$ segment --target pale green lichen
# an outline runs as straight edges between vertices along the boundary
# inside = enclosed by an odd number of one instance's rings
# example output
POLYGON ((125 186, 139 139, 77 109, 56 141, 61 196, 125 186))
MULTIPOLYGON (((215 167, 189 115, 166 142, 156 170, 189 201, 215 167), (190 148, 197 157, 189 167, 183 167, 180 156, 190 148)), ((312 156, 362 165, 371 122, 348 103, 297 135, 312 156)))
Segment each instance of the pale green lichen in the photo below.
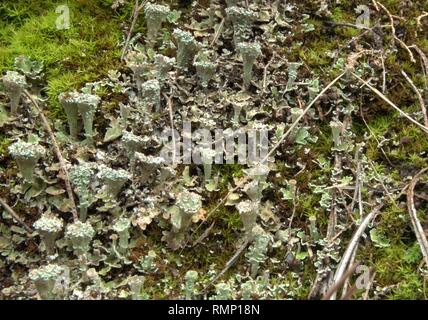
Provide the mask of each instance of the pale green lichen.
POLYGON ((54 254, 55 250, 55 241, 59 235, 63 228, 63 220, 54 216, 51 214, 43 214, 40 219, 37 220, 33 225, 35 229, 41 236, 47 252, 50 255, 54 254))
POLYGON ((155 4, 151 3, 147 3, 144 7, 145 18, 147 25, 147 36, 150 43, 156 40, 157 35, 161 27, 163 22, 165 22, 170 12, 169 6, 155 4))
POLYGON ((27 85, 26 81, 25 76, 21 75, 15 71, 7 71, 5 75, 2 78, 3 84, 7 94, 8 94, 10 101, 10 106, 11 114, 17 114, 20 99, 24 90, 27 85))
POLYGON ((139 93, 141 94, 142 85, 144 80, 145 75, 149 74, 151 69, 151 65, 148 61, 146 55, 141 52, 137 51, 133 51, 128 53, 126 57, 126 63, 129 68, 133 71, 133 77, 136 84, 136 87, 139 93))
POLYGON ((302 64, 303 63, 290 62, 292 63, 288 63, 288 79, 286 87, 286 91, 290 91, 296 89, 296 84, 295 84, 297 77, 298 73, 298 69, 302 64))
POLYGON ((143 143, 143 139, 140 137, 132 133, 127 131, 123 131, 121 141, 125 149, 126 149, 130 164, 131 172, 134 172, 135 168, 135 163, 136 159, 135 156, 138 150, 142 147, 143 143))
POLYGON ((161 91, 160 84, 158 80, 154 79, 155 80, 150 80, 143 83, 141 87, 141 92, 145 102, 148 108, 149 109, 153 110, 158 113, 160 110, 160 97, 161 91))
POLYGON ((330 124, 330 128, 331 126, 333 140, 334 144, 334 148, 339 151, 342 145, 341 137, 344 127, 343 123, 339 121, 331 121, 330 124))
POLYGON ((166 56, 160 54, 156 54, 154 58, 154 63, 156 70, 157 75, 157 79, 160 81, 164 81, 168 76, 168 72, 174 67, 175 63, 175 58, 170 58, 166 56))
POLYGON ((239 43, 237 48, 241 55, 243 60, 243 78, 244 88, 249 88, 253 74, 253 67, 257 58, 262 54, 261 49, 259 43, 239 43))
POLYGON ((185 69, 189 66, 192 61, 193 61, 194 57, 200 48, 200 44, 195 40, 193 36, 190 32, 181 30, 176 28, 173 33, 174 37, 177 41, 178 46, 176 59, 178 67, 185 69))
POLYGON ((157 172, 165 163, 165 159, 161 157, 157 157, 149 155, 145 155, 142 153, 137 152, 136 154, 135 152, 136 162, 138 165, 138 171, 140 175, 140 180, 150 182, 154 179, 153 178, 157 172))
POLYGON ((201 158, 204 170, 204 175, 205 181, 207 181, 211 179, 212 171, 212 167, 214 159, 215 155, 216 157, 216 152, 210 148, 203 148, 201 151, 201 158))
POLYGON ((86 254, 90 249, 90 243, 93 238, 95 234, 95 231, 89 222, 85 222, 77 221, 72 224, 68 225, 66 229, 65 236, 70 241, 73 248, 76 254, 77 255, 86 254))
POLYGON ((62 274, 64 270, 64 268, 56 264, 49 264, 40 268, 31 270, 29 274, 29 278, 33 281, 36 287, 38 293, 41 299, 51 300, 55 298, 55 294, 54 289, 56 283, 62 274))
POLYGON ((77 139, 77 136, 79 132, 79 127, 78 123, 79 117, 77 105, 75 102, 78 93, 76 91, 72 91, 74 92, 62 93, 57 97, 62 106, 66 114, 69 127, 69 131, 70 135, 73 139, 77 139))
POLYGON ((93 200, 90 184, 95 171, 94 169, 94 165, 89 163, 84 162, 84 163, 79 164, 72 167, 69 174, 71 183, 72 183, 79 198, 80 219, 82 222, 86 221, 87 215, 87 210, 93 200))
POLYGON ((183 290, 185 295, 185 299, 187 300, 191 300, 195 298, 198 294, 196 286, 197 281, 199 276, 198 277, 198 272, 193 270, 188 270, 190 271, 187 271, 184 278, 185 278, 185 282, 183 290))
POLYGON ((195 193, 184 190, 177 196, 176 205, 178 211, 173 212, 171 216, 171 221, 173 226, 171 230, 168 234, 168 241, 169 245, 172 249, 176 249, 182 245, 186 233, 190 225, 191 225, 193 216, 199 212, 202 207, 202 201, 201 196, 195 193))
POLYGON ((103 189, 107 195, 113 199, 116 197, 121 190, 124 184, 131 178, 130 174, 126 171, 122 169, 113 169, 106 166, 101 166, 97 175, 105 184, 103 189))
POLYGON ((226 8, 226 13, 228 17, 232 22, 234 31, 234 43, 236 48, 240 43, 249 39, 251 34, 252 24, 257 17, 256 13, 251 10, 240 7, 234 6, 226 8))
POLYGON ((131 225, 131 222, 129 218, 120 217, 120 218, 116 220, 112 227, 112 230, 118 233, 119 237, 119 244, 118 248, 120 253, 124 254, 128 250, 130 234, 129 230, 131 225))
POLYGON ((86 138, 90 141, 92 141, 94 133, 93 132, 93 123, 96 110, 99 103, 101 99, 96 95, 85 93, 81 93, 74 91, 75 92, 63 93, 59 95, 59 99, 67 115, 69 126, 70 134, 73 138, 77 138, 78 130, 78 114, 80 114, 82 118, 86 138))
POLYGON ((22 176, 27 182, 32 182, 34 178, 34 171, 38 161, 45 153, 45 149, 41 146, 37 144, 33 143, 28 143, 20 140, 8 147, 9 152, 16 161, 22 176))
POLYGON ((250 264, 251 268, 251 276, 254 278, 257 274, 261 264, 265 262, 267 258, 267 252, 271 238, 263 231, 261 229, 260 232, 255 231, 254 239, 253 242, 245 256, 250 264))
POLYGON ((237 211, 238 210, 241 220, 243 224, 246 236, 247 239, 251 239, 253 234, 253 229, 256 225, 259 209, 259 204, 256 202, 249 200, 239 202, 236 206, 237 211))
POLYGON ((218 64, 205 60, 198 60, 194 62, 194 64, 199 78, 200 78, 202 86, 205 88, 207 87, 209 82, 214 76, 216 71, 217 65, 218 64))
POLYGON ((133 301, 134 300, 142 300, 142 291, 145 281, 145 277, 143 276, 139 276, 135 275, 137 276, 132 276, 128 278, 128 284, 131 291, 133 301))

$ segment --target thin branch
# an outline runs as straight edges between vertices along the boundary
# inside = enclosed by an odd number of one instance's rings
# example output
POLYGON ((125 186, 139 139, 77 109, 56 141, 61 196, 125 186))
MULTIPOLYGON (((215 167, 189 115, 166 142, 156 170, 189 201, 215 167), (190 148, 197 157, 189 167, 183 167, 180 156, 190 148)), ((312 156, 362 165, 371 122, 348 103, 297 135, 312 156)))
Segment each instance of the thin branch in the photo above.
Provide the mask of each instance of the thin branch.
POLYGON ((424 100, 419 90, 404 70, 400 71, 409 83, 416 94, 419 102, 420 106, 424 119, 424 123, 427 128, 428 126, 428 119, 427 112, 424 100))
POLYGON ((169 97, 165 94, 163 94, 167 101, 169 111, 170 123, 172 135, 173 153, 173 164, 176 164, 176 141, 174 131, 175 131, 174 127, 173 110, 173 106, 172 97, 169 97))
POLYGON ((139 2, 139 0, 136 0, 135 3, 133 10, 133 13, 131 25, 126 39, 125 44, 123 48, 120 60, 123 61, 124 58, 127 52, 132 33, 135 27, 139 14, 140 11, 144 6, 147 1, 148 0, 143 1, 140 5, 139 2))
POLYGON ((219 37, 223 27, 224 23, 225 23, 225 19, 223 18, 220 23, 219 26, 216 31, 213 39, 211 43, 210 42, 210 46, 213 46, 215 44, 219 37))
MULTIPOLYGON (((344 275, 346 268, 348 265, 354 251, 358 245, 360 239, 365 230, 375 215, 382 209, 385 204, 383 203, 373 209, 364 219, 354 234, 340 262, 333 279, 334 283, 332 287, 337 287, 344 275)), ((333 299, 335 299, 335 292, 332 292, 330 296, 333 299)))
POLYGON ((231 257, 222 270, 210 283, 206 285, 202 292, 202 293, 206 293, 210 286, 214 283, 230 269, 238 259, 248 245, 250 241, 246 240, 245 241, 238 249, 232 257, 231 257))
POLYGON ((381 98, 396 110, 403 116, 410 121, 419 127, 426 133, 428 134, 428 127, 426 127, 415 120, 408 115, 399 108, 392 102, 383 94, 382 93, 360 77, 354 73, 352 73, 356 78, 369 88, 381 98))
POLYGON ((49 136, 54 148, 54 151, 59 161, 60 167, 63 174, 63 177, 68 195, 71 202, 71 208, 73 216, 74 221, 78 221, 78 215, 73 193, 69 178, 68 171, 66 167, 66 163, 63 157, 58 144, 49 123, 40 107, 39 108, 38 104, 31 94, 25 89, 24 93, 30 100, 34 106, 38 114, 42 121, 43 125, 49 136))
POLYGON ((327 85, 309 104, 303 111, 300 115, 292 124, 288 130, 284 133, 280 139, 274 146, 271 150, 261 162, 262 163, 264 163, 276 150, 282 143, 289 134, 293 131, 300 121, 306 114, 318 99, 324 95, 332 86, 346 74, 346 71, 342 73, 327 85))
POLYGON ((407 202, 408 210, 413 228, 418 242, 420 246, 422 254, 425 260, 426 265, 428 266, 428 242, 423 229, 419 220, 417 216, 417 212, 414 205, 414 189, 420 178, 428 169, 427 167, 415 175, 410 184, 407 194, 407 202))
POLYGON ((24 227, 27 232, 31 233, 33 232, 32 228, 27 225, 18 215, 6 202, 4 199, 0 198, 0 203, 9 214, 20 224, 24 227))
POLYGON ((337 282, 333 284, 323 297, 322 300, 330 300, 336 293, 339 289, 345 282, 352 275, 356 269, 360 264, 360 262, 355 262, 341 277, 337 282))
POLYGON ((396 41, 409 53, 410 59, 413 63, 416 63, 416 60, 415 60, 412 52, 408 46, 399 38, 398 38, 396 34, 396 30, 394 24, 394 18, 393 16, 385 6, 381 3, 377 1, 376 1, 379 6, 386 12, 390 20, 390 23, 392 31, 393 39, 396 41))

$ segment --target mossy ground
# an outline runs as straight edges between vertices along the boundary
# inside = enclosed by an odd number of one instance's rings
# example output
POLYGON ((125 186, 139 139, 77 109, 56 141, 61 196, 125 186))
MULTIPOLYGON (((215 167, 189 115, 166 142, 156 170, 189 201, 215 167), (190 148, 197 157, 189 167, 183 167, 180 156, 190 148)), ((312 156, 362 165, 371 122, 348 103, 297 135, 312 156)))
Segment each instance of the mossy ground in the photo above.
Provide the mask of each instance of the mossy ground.
MULTIPOLYGON (((44 62, 47 85, 45 92, 48 99, 49 111, 54 118, 65 118, 57 100, 58 94, 64 91, 78 89, 85 83, 105 77, 109 70, 120 67, 120 42, 124 40, 120 27, 123 22, 129 23, 130 7, 126 7, 117 12, 111 10, 109 1, 81 1, 70 2, 71 26, 69 30, 57 30, 55 26, 56 14, 54 8, 63 1, 43 1, 21 0, 13 3, 5 2, 0 3, 0 15, 9 19, 0 21, 0 72, 11 69, 15 56, 24 55, 44 62)), ((385 295, 389 298, 410 299, 423 299, 428 292, 418 271, 418 266, 421 260, 418 246, 410 229, 405 206, 396 207, 391 205, 384 209, 377 227, 390 241, 389 248, 379 248, 368 242, 362 242, 357 258, 368 263, 375 269, 377 282, 383 286, 392 286, 391 291, 385 295)), ((398 180, 403 178, 403 168, 410 166, 412 172, 427 165, 427 157, 421 153, 428 151, 428 140, 423 132, 410 125, 377 99, 370 104, 361 106, 370 129, 374 135, 367 140, 367 156, 376 163, 379 173, 388 173, 387 164, 376 140, 386 136, 398 136, 398 140, 407 142, 399 145, 390 145, 384 148, 385 153, 395 166, 389 176, 398 180)), ((215 221, 211 246, 202 245, 180 253, 169 253, 164 257, 172 261, 196 270, 204 270, 213 263, 220 267, 224 266, 236 249, 235 243, 242 225, 236 210, 222 206, 192 238, 196 239, 211 222, 215 221), (223 242, 218 246, 215 237, 220 236, 223 242)), ((326 30, 323 21, 314 18, 307 22, 314 24, 317 32, 311 35, 296 35, 297 40, 304 41, 304 45, 291 46, 287 58, 291 61, 301 59, 314 74, 321 77, 326 69, 331 68, 331 62, 326 53, 335 48, 342 47, 361 31, 348 27, 339 27, 326 30)), ((423 87, 424 81, 420 74, 418 65, 407 63, 408 57, 405 51, 399 50, 384 61, 388 72, 388 81, 393 81, 403 68, 418 87, 423 87)), ((327 223, 327 215, 316 210, 319 199, 309 188, 303 188, 296 209, 296 219, 316 215, 322 229, 327 223)), ((220 194, 211 200, 206 209, 214 208, 227 191, 234 178, 242 177, 242 165, 214 167, 215 174, 220 173, 220 194)), ((411 89, 407 86, 387 93, 390 99, 407 112, 417 111, 418 107, 411 89)), ((354 8, 360 1, 343 1, 333 10, 331 20, 335 22, 353 22, 355 15, 354 8)), ((331 147, 329 127, 321 127, 320 141, 311 154, 313 159, 326 155, 331 147)), ((312 165, 306 172, 295 177, 300 185, 307 186, 308 182, 327 173, 312 165)), ((298 298, 307 298, 310 282, 315 276, 315 270, 309 267, 306 271, 307 286, 300 291, 298 298)), ((428 52, 428 41, 424 36, 406 40, 418 45, 424 52, 428 52)), ((145 246, 160 252, 155 243, 160 243, 160 230, 153 230, 155 241, 148 239, 145 246)), ((355 119, 353 129, 360 137, 367 129, 362 119, 355 119)), ((400 12, 400 1, 384 0, 384 4, 394 13, 400 12)), ((2 158, 5 153, 8 143, 0 133, 0 152, 2 158)), ((414 16, 426 9, 421 2, 414 7, 414 16)), ((166 298, 165 293, 156 291, 153 285, 153 298, 166 298)), ((413 34, 417 27, 410 23, 407 34, 413 34)), ((291 174, 285 166, 281 173, 285 176, 291 174)), ((143 31, 144 27, 139 23, 135 32, 143 31)), ((149 278, 148 283, 155 284, 157 279, 149 278)), ((284 204, 285 210, 291 210, 291 206, 284 204)), ((279 266, 269 265, 270 270, 279 266)), ((171 283, 175 277, 171 272, 171 283)), ((278 258, 283 259, 283 255, 278 254, 278 258)))

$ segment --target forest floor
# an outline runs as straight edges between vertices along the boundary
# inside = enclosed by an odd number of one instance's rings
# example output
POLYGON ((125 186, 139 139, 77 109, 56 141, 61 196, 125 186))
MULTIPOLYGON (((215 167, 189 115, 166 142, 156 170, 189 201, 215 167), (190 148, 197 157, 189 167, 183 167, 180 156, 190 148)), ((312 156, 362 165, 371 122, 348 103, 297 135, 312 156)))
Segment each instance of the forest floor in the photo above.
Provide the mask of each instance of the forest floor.
MULTIPOLYGON (((21 96, 19 114, 11 115, 8 91, 0 86, 0 198, 13 209, 3 211, 0 221, 0 299, 34 299, 41 296, 28 273, 51 263, 67 269, 70 282, 55 298, 70 299, 142 298, 147 299, 302 299, 327 297, 337 281, 344 280, 333 297, 359 299, 426 299, 428 272, 428 174, 428 119, 428 2, 420 1, 381 0, 377 1, 230 1, 256 14, 245 30, 245 42, 260 44, 261 52, 256 59, 250 84, 244 87, 242 77, 243 60, 236 44, 237 22, 230 18, 225 1, 156 1, 171 8, 153 44, 148 42, 145 10, 143 5, 133 25, 134 1, 77 0, 68 5, 70 24, 65 30, 57 27, 60 1, 17 0, 0 2, 0 74, 13 69, 26 77, 28 93, 21 96), (250 164, 213 164, 210 180, 204 178, 204 166, 196 163, 157 167, 150 176, 131 167, 129 150, 124 147, 124 130, 141 137, 140 156, 159 156, 162 130, 172 125, 182 134, 182 122, 188 120, 194 128, 223 129, 264 129, 269 131, 269 172, 259 181, 250 164), (55 253, 51 255, 34 223, 44 216, 60 218, 65 227, 77 222, 64 177, 52 140, 37 113, 32 98, 46 116, 70 172, 82 162, 95 165, 88 192, 92 192, 87 221, 96 232, 89 249, 83 253, 72 246, 62 231, 56 235, 55 253), (204 87, 195 64, 183 69, 174 65, 160 81, 160 111, 155 113, 141 96, 141 84, 158 77, 157 54, 176 59, 179 45, 174 29, 187 30, 199 44, 196 61, 215 62, 215 72, 204 87), (93 138, 80 134, 77 141, 70 137, 68 119, 59 95, 74 90, 101 98, 93 122, 93 138), (19 139, 44 146, 47 154, 38 161, 33 182, 24 181, 10 148, 19 139), (116 199, 106 199, 101 175, 103 166, 129 171, 131 178, 125 183, 116 199), (202 204, 186 229, 178 199, 186 192, 202 204), (257 235, 251 238, 241 210, 243 202, 257 202, 257 235), (251 190, 256 183, 260 198, 251 190), (162 181, 164 172, 174 173, 162 181), (125 222, 125 230, 117 222, 125 222), (21 224, 12 214, 21 217, 21 224)), ((82 195, 72 180, 73 193, 79 212, 82 207, 82 195)))

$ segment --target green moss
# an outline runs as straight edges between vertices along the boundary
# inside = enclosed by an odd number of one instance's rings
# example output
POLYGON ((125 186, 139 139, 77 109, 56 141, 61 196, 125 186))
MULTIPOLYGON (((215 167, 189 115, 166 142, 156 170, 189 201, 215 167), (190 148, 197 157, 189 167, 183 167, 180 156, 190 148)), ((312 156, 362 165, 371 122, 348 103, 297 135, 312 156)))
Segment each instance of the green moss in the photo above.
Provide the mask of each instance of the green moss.
POLYGON ((11 69, 13 65, 14 58, 19 55, 25 55, 34 60, 44 61, 47 84, 46 92, 50 98, 48 102, 49 110, 57 117, 64 116, 57 100, 57 95, 61 92, 66 90, 77 89, 86 82, 93 81, 105 76, 108 70, 116 68, 119 64, 120 51, 118 44, 122 36, 119 28, 120 22, 114 11, 107 7, 101 5, 96 1, 82 1, 69 3, 70 13, 70 28, 66 30, 57 30, 56 25, 56 20, 58 16, 55 12, 56 5, 63 3, 59 1, 45 1, 41 4, 27 3, 30 1, 21 1, 15 4, 1 5, 0 12, 4 12, 13 21, 3 22, 0 34, 0 72, 11 69), (13 15, 9 16, 10 11, 17 12, 17 16, 15 20, 13 15))
MULTIPOLYGON (((382 286, 391 286, 391 291, 386 294, 388 299, 424 299, 423 277, 418 272, 418 265, 421 260, 420 250, 417 244, 410 246, 401 243, 397 243, 387 248, 375 248, 372 250, 363 250, 367 252, 370 251, 370 256, 369 261, 374 266, 376 273, 376 282, 382 286)), ((424 293, 427 294, 426 288, 424 293)))

